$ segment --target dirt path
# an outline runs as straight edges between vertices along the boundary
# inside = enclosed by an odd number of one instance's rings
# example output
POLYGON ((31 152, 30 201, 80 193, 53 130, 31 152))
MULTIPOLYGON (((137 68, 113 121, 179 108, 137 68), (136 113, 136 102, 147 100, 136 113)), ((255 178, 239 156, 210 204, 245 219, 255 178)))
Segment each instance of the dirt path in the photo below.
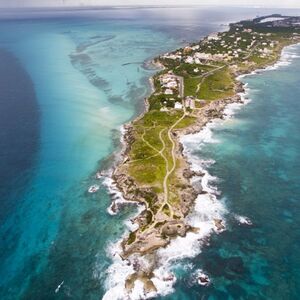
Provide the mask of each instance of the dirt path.
POLYGON ((169 200, 169 196, 168 181, 170 176, 174 171, 176 167, 176 160, 175 151, 176 145, 172 137, 172 130, 185 118, 186 114, 185 111, 184 113, 180 119, 179 119, 169 128, 168 133, 168 137, 172 144, 172 152, 171 150, 172 158, 172 167, 169 171, 169 168, 163 182, 164 196, 164 201, 161 206, 158 212, 161 212, 164 206, 167 205, 168 205, 172 218, 174 214, 172 207, 169 203, 168 200, 169 200))

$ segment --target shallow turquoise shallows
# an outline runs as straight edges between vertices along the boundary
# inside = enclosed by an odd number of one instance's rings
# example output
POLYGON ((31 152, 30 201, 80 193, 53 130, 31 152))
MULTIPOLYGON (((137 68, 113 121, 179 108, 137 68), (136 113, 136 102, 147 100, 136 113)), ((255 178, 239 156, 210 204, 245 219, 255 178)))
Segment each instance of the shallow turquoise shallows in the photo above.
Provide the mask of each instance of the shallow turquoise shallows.
MULTIPOLYGON (((211 32, 227 29, 222 24, 268 12, 257 9, 248 9, 175 8, 171 9, 126 9, 85 11, 23 12, 15 13, 2 11, 0 15, 0 180, 1 207, 0 212, 0 299, 101 299, 105 292, 106 271, 111 263, 107 251, 109 244, 119 239, 124 231, 124 223, 135 211, 133 207, 127 206, 116 216, 109 215, 110 196, 100 179, 100 190, 94 196, 87 193, 89 186, 96 183, 95 172, 103 167, 111 164, 110 155, 120 148, 120 127, 142 111, 144 100, 151 90, 147 79, 156 72, 145 63, 158 54, 180 47, 188 41, 194 41, 211 32)), ((300 71, 300 60, 294 57, 294 63, 281 69, 243 79, 249 83, 251 102, 238 113, 235 120, 214 129, 216 137, 221 142, 196 149, 195 155, 215 160, 209 171, 221 180, 216 183, 226 201, 229 229, 224 233, 213 237, 209 247, 204 247, 202 253, 190 261, 182 261, 182 265, 191 264, 193 269, 203 268, 210 274, 213 284, 207 289, 191 284, 188 272, 181 271, 174 293, 165 298, 172 299, 282 299, 294 299, 299 289, 299 208, 299 99, 300 92, 297 79, 300 71), (229 218, 235 213, 249 216, 255 225, 251 228, 239 227, 229 218)))

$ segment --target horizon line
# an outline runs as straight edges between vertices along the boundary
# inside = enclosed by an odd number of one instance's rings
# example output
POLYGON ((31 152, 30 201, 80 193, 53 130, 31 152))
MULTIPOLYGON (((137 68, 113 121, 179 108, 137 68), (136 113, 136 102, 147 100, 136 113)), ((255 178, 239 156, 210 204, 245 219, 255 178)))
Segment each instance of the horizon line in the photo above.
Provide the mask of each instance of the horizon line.
POLYGON ((300 5, 295 7, 296 6, 284 6, 286 7, 278 6, 273 6, 251 5, 228 5, 206 4, 163 4, 159 5, 145 4, 133 4, 125 5, 121 4, 111 5, 107 4, 97 5, 58 5, 38 6, 34 5, 18 6, 3 6, 2 7, 0 3, 0 8, 5 9, 13 9, 11 10, 18 9, 86 9, 109 8, 113 9, 135 8, 173 8, 196 7, 211 7, 234 8, 242 8, 257 9, 261 8, 268 9, 300 9, 300 5))

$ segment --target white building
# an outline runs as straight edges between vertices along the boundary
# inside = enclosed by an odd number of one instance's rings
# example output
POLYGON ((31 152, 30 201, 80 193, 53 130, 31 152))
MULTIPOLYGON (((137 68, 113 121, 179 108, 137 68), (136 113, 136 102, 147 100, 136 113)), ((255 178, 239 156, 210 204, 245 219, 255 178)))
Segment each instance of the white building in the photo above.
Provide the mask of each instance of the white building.
POLYGON ((193 50, 197 50, 201 47, 198 45, 193 46, 191 49, 193 50))
POLYGON ((193 64, 194 62, 194 61, 193 57, 189 56, 185 59, 185 62, 189 64, 193 64))
POLYGON ((194 57, 200 59, 205 60, 212 59, 212 55, 210 53, 206 53, 196 52, 194 55, 194 57))
POLYGON ((210 41, 211 40, 219 40, 220 38, 218 35, 218 33, 214 33, 210 35, 206 38, 210 41))
POLYGON ((182 109, 183 107, 181 103, 179 102, 175 102, 175 104, 174 108, 177 109, 182 109))
POLYGON ((164 58, 170 59, 174 60, 181 59, 181 56, 179 55, 169 54, 167 54, 162 57, 164 58))
POLYGON ((170 81, 166 83, 163 85, 163 86, 169 89, 177 88, 177 82, 175 81, 170 81))
POLYGON ((213 54, 213 59, 220 60, 224 59, 227 55, 226 53, 226 55, 222 54, 215 54, 214 56, 213 54))
POLYGON ((195 65, 196 64, 201 64, 201 62, 199 58, 194 58, 195 65))
POLYGON ((166 95, 173 95, 173 90, 170 89, 166 89, 165 92, 166 95))
POLYGON ((263 53, 268 54, 272 53, 272 50, 270 50, 266 48, 264 48, 263 51, 263 53))
POLYGON ((163 107, 159 110, 162 112, 168 112, 169 111, 167 107, 163 107))

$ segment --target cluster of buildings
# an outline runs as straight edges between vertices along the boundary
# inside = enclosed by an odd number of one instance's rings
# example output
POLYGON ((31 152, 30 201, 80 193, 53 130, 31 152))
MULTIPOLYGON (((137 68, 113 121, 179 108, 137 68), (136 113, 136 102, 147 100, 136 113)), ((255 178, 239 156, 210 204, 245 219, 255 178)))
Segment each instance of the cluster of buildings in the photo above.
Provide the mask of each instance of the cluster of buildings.
POLYGON ((182 53, 180 52, 178 52, 174 54, 172 52, 171 54, 169 53, 164 54, 162 57, 163 58, 175 60, 178 60, 176 59, 181 60, 182 58, 182 53))
MULTIPOLYGON (((176 60, 177 62, 171 65, 178 66, 178 62, 192 65, 210 64, 210 63, 223 61, 231 62, 240 58, 249 63, 248 59, 252 53, 262 58, 265 58, 272 54, 274 48, 278 42, 271 39, 272 33, 259 33, 250 28, 245 28, 243 24, 236 23, 232 26, 230 32, 216 33, 210 35, 200 43, 189 46, 172 53, 167 53, 161 57, 165 59, 176 60)), ((161 110, 168 110, 167 105, 171 106, 169 100, 174 101, 174 109, 181 109, 187 108, 194 109, 202 105, 204 101, 191 96, 183 98, 180 102, 181 81, 179 77, 175 75, 171 71, 166 74, 161 75, 159 78, 162 94, 174 96, 167 97, 165 102, 161 110)), ((201 71, 201 66, 192 66, 194 75, 201 71)), ((282 22, 282 20, 272 22, 275 27, 278 22, 282 22)), ((237 65, 231 64, 232 68, 237 68, 237 65)), ((299 37, 295 35, 295 38, 299 37)), ((300 26, 300 17, 299 24, 300 26)))
POLYGON ((184 61, 189 64, 201 64, 205 61, 209 60, 218 61, 226 60, 228 57, 228 55, 226 54, 213 54, 201 52, 196 52, 192 55, 194 56, 187 56, 184 61))
POLYGON ((179 84, 177 76, 176 76, 170 72, 166 73, 168 74, 164 74, 159 77, 159 79, 160 83, 165 95, 170 95, 177 94, 179 89, 179 84))
MULTIPOLYGON (((159 78, 160 83, 163 94, 168 95, 166 96, 173 95, 175 96, 173 97, 167 97, 165 98, 174 102, 174 109, 181 110, 185 108, 195 109, 196 107, 195 102, 198 100, 191 96, 185 97, 181 103, 180 98, 179 92, 178 92, 180 88, 180 82, 178 76, 174 75, 171 71, 169 72, 161 75, 159 78)), ((167 99, 163 104, 161 111, 168 111, 170 110, 166 107, 167 103, 167 99)))
MULTIPOLYGON (((166 95, 173 95, 179 97, 180 97, 179 93, 180 83, 178 77, 171 72, 170 70, 169 72, 160 76, 159 79, 163 93, 166 95)), ((174 101, 174 108, 177 109, 183 109, 183 106, 181 102, 174 100, 176 99, 172 97, 167 99, 174 101)), ((168 111, 169 109, 165 106, 161 107, 161 111, 168 111)), ((167 102, 163 103, 166 105, 167 102)))
MULTIPOLYGON (((252 33, 252 29, 246 29, 236 28, 236 31, 226 37, 230 39, 230 41, 226 41, 224 38, 227 33, 219 34, 212 34, 204 40, 205 46, 209 51, 201 51, 201 46, 199 45, 190 46, 186 47, 181 51, 164 55, 163 58, 182 61, 188 64, 202 64, 208 61, 230 61, 233 59, 240 58, 243 53, 247 54, 253 47, 258 41, 264 39, 265 34, 249 34, 252 33), (250 38, 245 38, 245 34, 243 36, 242 33, 248 33, 249 37, 250 38), (243 47, 239 46, 243 44, 243 47)), ((268 46, 274 47, 274 44, 268 46)))
MULTIPOLYGON (((236 59, 245 58, 246 60, 251 53, 254 53, 260 57, 264 58, 271 54, 277 42, 268 38, 273 34, 269 33, 259 33, 250 28, 245 28, 242 23, 237 23, 232 26, 232 30, 229 32, 210 34, 202 43, 186 47, 174 53, 168 53, 163 56, 163 58, 175 60, 189 64, 201 65, 202 64, 209 63, 209 61, 224 61, 230 62, 236 59)), ((274 17, 272 22, 267 18, 259 21, 266 22, 266 25, 254 23, 260 27, 263 26, 267 27, 270 26, 277 27, 300 26, 300 17, 292 17, 290 18, 278 17, 275 19, 274 17)), ((198 73, 200 69, 195 68, 193 73, 198 73)))

